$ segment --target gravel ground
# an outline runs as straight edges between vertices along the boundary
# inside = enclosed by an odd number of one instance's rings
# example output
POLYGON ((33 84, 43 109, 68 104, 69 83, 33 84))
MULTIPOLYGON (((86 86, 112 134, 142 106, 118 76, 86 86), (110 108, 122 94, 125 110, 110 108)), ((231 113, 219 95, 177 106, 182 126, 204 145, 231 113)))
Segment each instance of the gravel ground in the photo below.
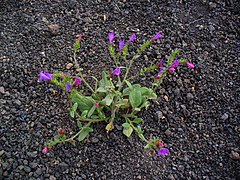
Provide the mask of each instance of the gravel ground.
MULTIPOLYGON (((119 1, 107 0, 90 1, 82 0, 42 0, 38 1, 24 0, 0 0, 0 112, 1 116, 0 127, 0 179, 100 179, 214 179, 240 179, 240 125, 239 121, 240 95, 239 63, 240 51, 240 18, 239 13, 240 3, 236 0, 215 1, 203 0, 176 1, 170 0, 123 0, 119 1), (82 143, 72 146, 68 144, 60 144, 44 156, 41 151, 47 139, 51 138, 57 129, 62 128, 69 132, 76 128, 76 122, 71 119, 67 110, 68 102, 64 100, 67 96, 57 88, 49 84, 37 82, 39 71, 74 73, 74 68, 66 69, 67 64, 72 63, 72 45, 78 33, 84 33, 83 43, 78 59, 86 74, 93 74, 98 77, 102 69, 110 71, 114 68, 107 53, 107 35, 108 31, 114 31, 119 38, 128 38, 132 32, 136 33, 139 43, 153 36, 156 32, 161 31, 163 37, 149 49, 136 64, 135 68, 155 63, 161 59, 173 49, 180 48, 182 53, 182 57, 190 59, 196 66, 193 72, 184 67, 162 84, 162 89, 158 92, 159 98, 148 110, 143 112, 145 133, 147 137, 160 136, 170 150, 170 154, 164 158, 155 156, 149 157, 143 148, 142 142, 135 136, 128 139, 123 136, 120 128, 116 128, 107 136, 104 130, 104 125, 95 125, 95 133, 82 143)), ((144 82, 145 78, 139 77, 137 81, 144 82)))

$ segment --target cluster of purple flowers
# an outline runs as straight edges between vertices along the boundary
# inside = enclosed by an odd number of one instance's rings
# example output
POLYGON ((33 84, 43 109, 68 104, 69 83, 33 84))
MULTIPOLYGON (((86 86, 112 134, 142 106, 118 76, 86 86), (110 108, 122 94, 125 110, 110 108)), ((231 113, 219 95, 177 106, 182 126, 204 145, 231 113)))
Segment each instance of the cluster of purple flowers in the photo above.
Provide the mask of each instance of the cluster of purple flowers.
MULTIPOLYGON (((115 36, 113 32, 110 32, 109 34, 108 32, 109 44, 113 44, 113 39, 114 41, 115 36)), ((129 44, 136 40, 136 36, 135 33, 132 33, 132 34, 127 42, 129 44)), ((120 67, 118 67, 112 71, 112 75, 114 75, 119 76, 121 71, 120 72, 120 67)), ((125 45, 125 44, 124 40, 120 40, 119 43, 119 51, 123 51, 122 50, 125 45)), ((151 42, 153 42, 160 38, 161 36, 160 32, 158 32, 151 40, 151 42)))
MULTIPOLYGON (((53 77, 53 75, 47 72, 44 72, 40 71, 39 78, 38 82, 39 80, 39 82, 42 81, 51 81, 53 77)), ((77 86, 81 83, 81 79, 78 77, 76 78, 75 79, 72 85, 67 82, 66 85, 66 91, 68 92, 70 91, 72 87, 76 87, 77 86)))
MULTIPOLYGON (((159 79, 161 75, 162 74, 164 69, 168 68, 168 70, 170 73, 174 73, 175 69, 176 68, 177 68, 179 64, 179 60, 177 59, 175 59, 171 65, 170 67, 166 67, 164 66, 164 62, 161 60, 158 65, 159 71, 159 73, 154 76, 156 79, 159 79)), ((194 69, 194 66, 191 62, 190 64, 187 60, 186 65, 189 67, 187 68, 194 69)))

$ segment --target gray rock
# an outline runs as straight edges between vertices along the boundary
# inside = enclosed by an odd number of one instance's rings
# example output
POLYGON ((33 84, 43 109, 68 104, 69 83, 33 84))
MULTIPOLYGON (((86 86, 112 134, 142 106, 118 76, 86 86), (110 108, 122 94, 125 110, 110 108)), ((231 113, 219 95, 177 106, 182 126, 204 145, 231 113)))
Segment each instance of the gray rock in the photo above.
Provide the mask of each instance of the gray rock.
POLYGON ((30 165, 29 166, 33 169, 34 169, 39 165, 36 163, 32 162, 28 164, 30 165))
POLYGON ((172 134, 172 133, 168 128, 165 132, 165 133, 167 136, 171 136, 172 134))
POLYGON ((4 87, 0 87, 0 93, 4 94, 5 92, 4 87))
POLYGON ((189 101, 193 99, 194 97, 191 93, 187 93, 187 100, 189 101))
POLYGON ((49 180, 56 180, 56 177, 55 177, 51 175, 49 178, 49 180))
POLYGON ((39 168, 34 172, 38 175, 41 175, 42 174, 42 170, 43 169, 39 168))
POLYGON ((232 151, 231 150, 230 158, 234 160, 240 160, 240 156, 238 152, 232 151))
POLYGON ((96 143, 100 142, 99 141, 99 139, 95 137, 92 137, 91 140, 91 142, 96 143))
POLYGON ((16 105, 21 106, 21 104, 22 104, 20 100, 16 99, 18 100, 15 100, 15 104, 18 104, 16 105))
POLYGON ((31 172, 31 168, 27 166, 24 166, 24 171, 28 173, 31 172))
POLYGON ((158 120, 162 120, 163 116, 163 113, 161 111, 157 111, 156 114, 156 119, 158 120))
POLYGON ((27 152, 27 154, 29 157, 36 158, 38 153, 37 151, 32 151, 34 152, 27 152))
POLYGON ((168 179, 172 180, 176 180, 175 179, 173 175, 168 175, 168 179))
POLYGON ((227 113, 224 113, 221 118, 221 119, 225 121, 226 120, 227 120, 229 116, 228 115, 227 113))

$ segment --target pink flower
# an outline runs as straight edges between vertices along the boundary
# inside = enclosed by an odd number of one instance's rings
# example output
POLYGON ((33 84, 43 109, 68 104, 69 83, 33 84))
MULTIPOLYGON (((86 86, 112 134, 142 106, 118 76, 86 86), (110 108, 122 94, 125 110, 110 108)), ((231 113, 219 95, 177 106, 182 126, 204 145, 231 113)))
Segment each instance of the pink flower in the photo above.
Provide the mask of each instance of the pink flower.
POLYGON ((186 63, 188 67, 188 68, 193 69, 194 69, 194 64, 187 62, 186 63))
POLYGON ((75 87, 81 83, 81 79, 80 78, 76 78, 73 83, 74 88, 75 87))
POLYGON ((111 33, 108 33, 109 43, 112 44, 113 42, 113 40, 115 37, 113 32, 109 32, 111 33))
POLYGON ((163 143, 159 142, 157 142, 156 145, 158 147, 162 147, 163 145, 163 143))
POLYGON ((82 34, 78 34, 77 36, 77 40, 80 41, 83 35, 82 34))
POLYGON ((100 108, 99 104, 96 102, 93 103, 95 107, 100 108))
POLYGON ((43 154, 46 154, 48 150, 48 147, 45 147, 42 151, 43 154))
POLYGON ((175 69, 172 67, 170 67, 169 70, 170 73, 173 73, 175 69))

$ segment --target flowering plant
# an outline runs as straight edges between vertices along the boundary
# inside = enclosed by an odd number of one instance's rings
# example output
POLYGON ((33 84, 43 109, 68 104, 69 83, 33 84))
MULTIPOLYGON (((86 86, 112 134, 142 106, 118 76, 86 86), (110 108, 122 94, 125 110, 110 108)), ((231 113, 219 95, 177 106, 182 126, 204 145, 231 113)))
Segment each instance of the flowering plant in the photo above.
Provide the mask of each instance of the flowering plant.
POLYGON ((108 50, 115 64, 115 67, 110 76, 107 72, 103 71, 100 80, 92 76, 96 81, 94 88, 86 81, 83 75, 76 58, 81 41, 82 35, 79 35, 73 47, 73 52, 75 64, 78 73, 76 77, 70 76, 60 73, 51 74, 47 72, 40 72, 40 76, 39 81, 49 81, 54 84, 61 87, 67 94, 71 105, 69 109, 71 118, 76 118, 78 130, 73 136, 69 137, 66 136, 63 129, 60 129, 55 137, 48 142, 42 152, 45 153, 56 144, 64 142, 69 142, 75 144, 75 140, 82 141, 87 137, 90 132, 93 132, 92 124, 100 122, 106 123, 106 128, 107 133, 113 129, 116 121, 122 122, 123 134, 128 137, 130 137, 134 131, 138 135, 140 139, 146 143, 145 147, 151 153, 158 151, 158 155, 165 156, 169 151, 168 149, 163 147, 164 146, 161 140, 156 138, 149 140, 147 140, 143 134, 144 132, 139 124, 144 120, 136 115, 144 108, 148 108, 151 100, 155 100, 157 96, 155 92, 160 85, 164 77, 169 73, 174 73, 174 71, 180 64, 187 65, 191 70, 195 66, 183 59, 174 59, 178 53, 178 50, 174 50, 168 58, 166 62, 160 61, 158 65, 149 66, 141 70, 138 74, 143 75, 148 72, 153 71, 158 71, 158 73, 153 77, 152 88, 144 87, 139 84, 133 84, 130 82, 135 77, 129 77, 129 73, 134 62, 138 59, 145 49, 161 37, 160 31, 151 39, 146 42, 138 48, 134 56, 130 59, 128 59, 129 55, 128 50, 136 39, 136 35, 133 33, 125 44, 124 40, 120 40, 118 50, 114 46, 115 36, 113 32, 108 33, 109 43, 108 50), (78 90, 79 85, 81 87, 86 86, 89 91, 81 91, 78 90), (90 92, 90 96, 86 94, 90 92))

